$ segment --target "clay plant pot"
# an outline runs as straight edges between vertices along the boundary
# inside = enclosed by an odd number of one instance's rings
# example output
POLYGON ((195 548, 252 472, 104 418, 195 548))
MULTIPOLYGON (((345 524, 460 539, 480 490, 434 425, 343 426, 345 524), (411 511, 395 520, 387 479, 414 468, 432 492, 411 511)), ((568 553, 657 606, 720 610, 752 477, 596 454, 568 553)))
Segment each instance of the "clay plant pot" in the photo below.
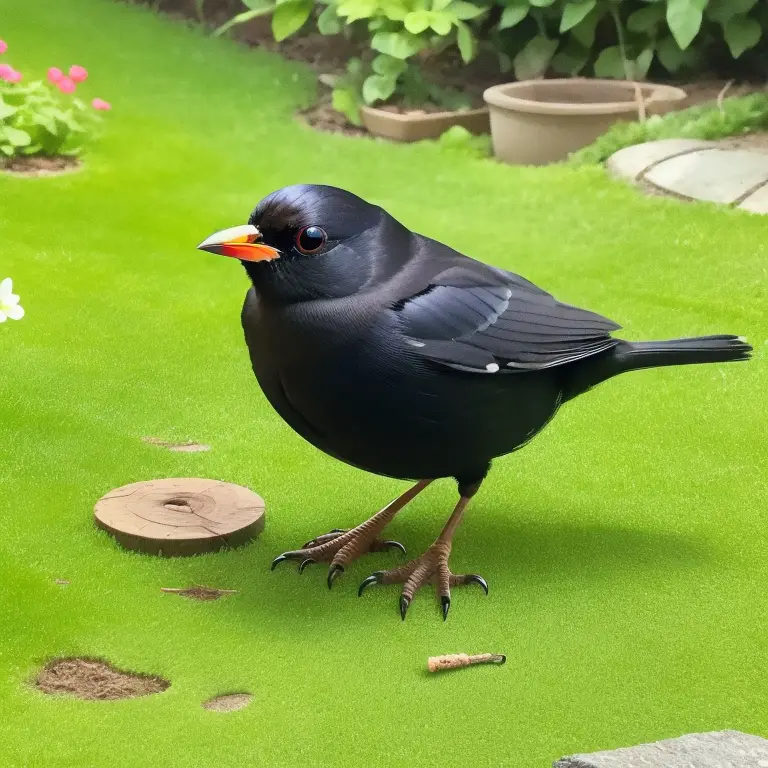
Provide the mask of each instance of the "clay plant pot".
POLYGON ((688 94, 682 89, 666 85, 615 80, 573 78, 517 82, 491 87, 484 92, 484 99, 490 107, 491 134, 495 156, 508 164, 541 165, 566 159, 569 154, 591 143, 618 121, 631 121, 639 119, 635 88, 638 84, 647 115, 662 114, 682 106, 688 94))
POLYGON ((363 106, 360 111, 364 126, 373 135, 401 142, 412 142, 427 139, 435 139, 454 125, 461 125, 473 134, 488 133, 490 129, 488 109, 484 107, 479 109, 453 112, 426 113, 399 113, 363 106))

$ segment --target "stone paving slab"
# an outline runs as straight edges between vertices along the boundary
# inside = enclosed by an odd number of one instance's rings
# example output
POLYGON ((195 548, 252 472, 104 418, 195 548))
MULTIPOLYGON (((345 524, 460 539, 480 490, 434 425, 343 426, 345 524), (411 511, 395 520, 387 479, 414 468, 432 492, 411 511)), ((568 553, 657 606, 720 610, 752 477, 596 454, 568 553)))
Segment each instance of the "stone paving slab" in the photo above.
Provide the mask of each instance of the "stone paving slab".
POLYGON ((768 214, 768 186, 763 186, 746 198, 738 207, 745 210, 755 213, 764 214, 768 214))
POLYGON ((554 768, 768 768, 768 740, 757 736, 736 731, 721 731, 692 734, 633 747, 571 756, 563 758, 554 763, 554 768))
POLYGON ((692 139, 665 139, 652 141, 626 147, 616 152, 607 160, 606 167, 614 175, 635 181, 650 167, 664 160, 699 149, 714 148, 718 145, 714 142, 692 139))
POLYGON ((666 160, 653 167, 644 175, 644 179, 664 190, 688 198, 728 204, 734 203, 756 186, 768 182, 768 154, 739 150, 708 149, 704 151, 696 151, 666 160))

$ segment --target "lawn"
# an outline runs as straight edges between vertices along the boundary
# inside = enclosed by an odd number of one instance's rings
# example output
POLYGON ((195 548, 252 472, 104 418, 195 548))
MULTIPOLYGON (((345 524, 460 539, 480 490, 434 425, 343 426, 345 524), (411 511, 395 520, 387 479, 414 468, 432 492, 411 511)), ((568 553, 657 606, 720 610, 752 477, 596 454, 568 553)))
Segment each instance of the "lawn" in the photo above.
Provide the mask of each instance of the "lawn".
MULTIPOLYGON (((402 146, 314 133, 291 118, 312 96, 312 78, 301 67, 110 0, 0 0, 0 32, 21 71, 80 63, 92 71, 88 86, 113 103, 106 134, 79 173, 41 179, 0 178, 0 278, 11 275, 28 316, 0 327, 0 629, 0 739, 4 766, 499 766, 544 768, 562 754, 626 745, 699 731, 734 728, 768 737, 768 440, 768 218, 638 195, 593 168, 516 169, 441 153, 433 146, 402 146), (499 461, 456 536, 453 570, 481 572, 492 591, 457 590, 446 624, 429 592, 420 593, 402 623, 395 588, 375 588, 356 598, 361 578, 398 559, 395 553, 373 555, 352 566, 329 593, 324 568, 268 570, 273 556, 333 527, 355 525, 406 487, 344 466, 303 443, 268 407, 251 374, 238 320, 247 279, 236 263, 196 251, 197 242, 219 228, 243 222, 258 199, 277 187, 298 182, 335 183, 382 205, 414 229, 532 279, 561 298, 615 318, 632 339, 715 333, 746 333, 757 350, 752 363, 646 371, 620 377, 573 403, 525 450, 499 461), (125 553, 91 523, 93 503, 111 488, 137 480, 186 476, 217 478, 248 486, 267 499, 267 527, 257 542, 240 550, 197 558, 168 560, 125 553), (43 696, 27 683, 47 659, 64 655, 103 656, 121 668, 165 676, 172 685, 162 694, 114 703, 43 696), (425 672, 427 656, 461 651, 506 653, 507 664, 434 677, 425 672), (252 691, 252 705, 229 715, 205 711, 199 703, 217 693, 252 691), (159 590, 193 584, 240 590, 226 599, 199 604, 159 590), (207 442, 210 453, 177 454, 142 442, 142 436, 207 442)), ((456 492, 447 480, 424 493, 388 530, 416 555, 432 541, 448 513, 456 492)))

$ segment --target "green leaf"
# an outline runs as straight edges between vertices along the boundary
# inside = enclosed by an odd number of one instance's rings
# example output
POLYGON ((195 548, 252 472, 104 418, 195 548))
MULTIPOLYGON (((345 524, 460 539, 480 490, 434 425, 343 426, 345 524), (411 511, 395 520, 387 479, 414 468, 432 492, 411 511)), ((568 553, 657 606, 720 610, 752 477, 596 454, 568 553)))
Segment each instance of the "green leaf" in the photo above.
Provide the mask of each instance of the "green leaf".
POLYGON ((466 20, 475 18, 485 13, 488 9, 463 0, 454 0, 444 9, 449 13, 461 20, 466 20))
POLYGON ((560 24, 560 32, 562 33, 571 29, 580 23, 596 6, 596 0, 585 0, 582 2, 568 2, 563 11, 560 24))
POLYGON ((342 88, 333 90, 332 97, 332 108, 345 116, 350 123, 359 126, 362 124, 359 111, 359 101, 357 95, 353 90, 346 88, 342 88))
POLYGON ((526 45, 515 57, 513 63, 516 79, 521 80, 533 79, 544 75, 558 46, 558 40, 548 38, 542 35, 538 35, 529 41, 526 45))
POLYGON ((666 37, 657 44, 656 54, 659 60, 668 72, 673 73, 677 72, 685 64, 688 59, 688 52, 681 50, 673 37, 666 37))
POLYGON ((654 50, 652 46, 649 46, 640 53, 636 60, 632 63, 631 72, 632 78, 636 80, 641 80, 645 79, 653 60, 654 54, 654 50))
POLYGON ((9 126, 4 126, 4 134, 3 138, 14 147, 23 147, 31 144, 31 135, 25 131, 9 126))
POLYGON ((542 8, 551 6, 554 2, 554 0, 529 0, 531 6, 538 7, 542 8))
POLYGON ((724 36, 734 58, 739 58, 746 50, 755 46, 759 41, 762 35, 762 31, 759 23, 754 19, 743 15, 731 17, 724 27, 724 36))
POLYGON ((251 20, 251 19, 266 15, 272 12, 274 6, 273 4, 266 8, 248 11, 238 14, 228 21, 213 31, 213 36, 220 36, 233 27, 237 25, 251 20))
POLYGON ((374 72, 383 76, 396 77, 403 73, 407 67, 406 62, 396 58, 382 54, 374 58, 372 65, 374 72))
POLYGON ((337 15, 346 19, 346 23, 349 24, 360 19, 375 17, 377 6, 376 0, 343 0, 337 7, 337 15))
POLYGON ((596 26, 599 21, 606 12, 605 6, 597 6, 597 7, 586 16, 579 24, 572 28, 571 33, 581 44, 590 49, 594 42, 596 26))
POLYGON ((706 9, 706 17, 724 26, 728 22, 731 17, 748 13, 756 4, 758 0, 710 0, 709 4, 706 9))
POLYGON ((0 96, 0 121, 1 121, 13 115, 17 112, 18 108, 10 105, 4 102, 2 96, 0 96))
POLYGON ((427 11, 416 11, 407 14, 404 20, 405 29, 412 34, 417 35, 425 31, 430 26, 431 18, 431 13, 427 11))
POLYGON ((278 42, 285 39, 300 29, 308 19, 312 9, 312 0, 293 0, 289 2, 282 3, 276 7, 272 20, 272 30, 274 38, 278 42))
POLYGON ((317 20, 317 27, 319 32, 323 35, 332 35, 341 33, 342 25, 336 12, 336 7, 333 5, 328 5, 321 13, 317 20))
POLYGON ((460 21, 457 24, 457 44, 462 58, 465 63, 469 62, 474 58, 475 52, 475 41, 471 29, 464 22, 460 21))
POLYGON ((625 79, 627 76, 624 59, 621 50, 619 46, 612 46, 603 50, 598 57, 594 64, 594 71, 597 76, 604 78, 625 79))
POLYGON ((571 36, 568 42, 553 58, 551 63, 553 70, 560 74, 575 76, 585 67, 589 60, 590 56, 590 50, 581 45, 575 38, 571 36))
POLYGON ((444 10, 451 4, 451 0, 432 0, 431 7, 432 12, 440 12, 444 10))
POLYGON ((430 26, 435 33, 441 36, 445 36, 450 33, 452 26, 452 18, 444 14, 432 14, 430 26))
POLYGON ((402 0, 380 0, 378 6, 379 11, 385 15, 387 19, 395 21, 403 21, 410 10, 404 6, 402 0))
POLYGON ((707 4, 708 0, 668 0, 666 19, 670 30, 682 51, 687 49, 698 33, 702 24, 703 10, 707 4))
POLYGON ((503 12, 500 21, 498 25, 498 29, 501 30, 513 27, 520 23, 528 14, 529 8, 527 4, 515 4, 506 7, 503 12))
POLYGON ((627 22, 627 27, 630 31, 640 33, 653 31, 665 17, 665 10, 662 4, 655 4, 648 7, 637 10, 628 17, 627 22))
POLYGON ((377 51, 403 60, 408 58, 421 50, 423 43, 422 39, 404 32, 378 32, 371 41, 371 47, 377 51))
MULTIPOLYGON (((254 10, 260 11, 262 10, 266 11, 270 11, 274 8, 275 4, 274 0, 242 0, 243 4, 247 6, 249 9, 254 10)), ((201 4, 202 7, 202 1, 201 4)))
POLYGON ((397 78, 375 74, 370 76, 364 81, 362 91, 363 99, 365 103, 370 105, 379 101, 386 101, 394 93, 396 86, 397 78))

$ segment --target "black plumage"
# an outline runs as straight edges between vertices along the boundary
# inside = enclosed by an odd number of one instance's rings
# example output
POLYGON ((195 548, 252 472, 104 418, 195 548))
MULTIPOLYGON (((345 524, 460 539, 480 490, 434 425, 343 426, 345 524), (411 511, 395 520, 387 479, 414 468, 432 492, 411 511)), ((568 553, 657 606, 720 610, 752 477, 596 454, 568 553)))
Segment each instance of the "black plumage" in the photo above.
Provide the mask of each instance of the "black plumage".
POLYGON ((462 497, 444 530, 426 554, 401 568, 376 574, 364 583, 403 583, 402 616, 415 592, 425 581, 435 581, 447 616, 450 586, 480 580, 476 575, 452 576, 446 566, 451 538, 468 501, 486 476, 492 460, 520 448, 547 424, 563 403, 619 373, 650 367, 748 359, 751 348, 738 336, 724 336, 633 344, 612 336, 620 326, 598 314, 562 303, 522 277, 469 258, 436 241, 414 233, 382 210, 343 190, 327 186, 301 185, 284 188, 264 199, 251 214, 249 225, 212 236, 199 247, 240 259, 252 282, 242 312, 242 322, 254 372, 269 402, 292 428, 322 451, 352 465, 377 474, 420 481, 416 487, 355 530, 330 533, 278 558, 330 563, 328 586, 354 556, 386 545, 375 537, 399 509, 434 478, 455 477, 462 497))

